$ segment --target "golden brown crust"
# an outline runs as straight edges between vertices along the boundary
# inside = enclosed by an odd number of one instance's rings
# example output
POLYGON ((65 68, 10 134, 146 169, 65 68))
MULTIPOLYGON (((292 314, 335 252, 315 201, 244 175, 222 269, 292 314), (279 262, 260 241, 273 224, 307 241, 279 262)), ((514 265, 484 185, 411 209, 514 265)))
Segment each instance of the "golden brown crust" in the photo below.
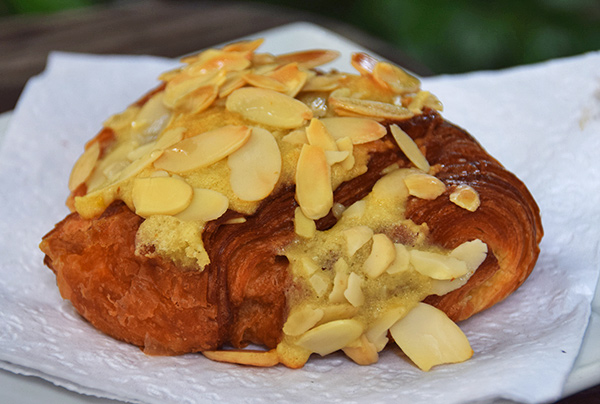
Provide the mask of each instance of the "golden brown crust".
MULTIPOLYGON (((215 349, 225 344, 241 347, 249 343, 263 344, 271 348, 277 345, 287 313, 286 292, 292 285, 285 258, 279 255, 282 248, 294 239, 293 216, 296 205, 293 187, 288 187, 264 200, 256 214, 242 224, 230 225, 226 221, 240 215, 231 211, 207 225, 202 238, 212 263, 202 272, 185 270, 166 260, 135 255, 135 233, 143 219, 133 213, 122 203, 113 204, 99 219, 83 220, 76 213, 69 216, 44 238, 41 247, 46 254, 46 264, 56 272, 58 285, 64 298, 71 300, 79 312, 99 329, 114 337, 143 347, 149 353, 177 353, 215 349)), ((484 151, 474 139, 461 129, 446 122, 435 112, 429 111, 422 115, 398 123, 418 144, 432 166, 437 165, 437 175, 448 187, 446 194, 432 201, 415 198, 409 199, 407 216, 417 223, 427 222, 433 242, 449 249, 476 238, 486 243, 492 252, 466 285, 442 297, 430 296, 426 301, 444 310, 453 320, 462 320, 504 299, 527 278, 537 259, 542 231, 538 208, 525 186, 484 151), (474 213, 450 203, 448 195, 456 185, 467 183, 480 194, 481 205, 474 213)), ((335 200, 347 206, 365 196, 382 175, 381 170, 393 163, 406 168, 411 164, 398 149, 389 135, 369 145, 372 152, 367 173, 343 184, 335 192, 335 200)), ((330 213, 316 223, 319 229, 330 228, 336 221, 330 213)), ((392 237, 399 241, 404 236, 399 233, 392 237)))

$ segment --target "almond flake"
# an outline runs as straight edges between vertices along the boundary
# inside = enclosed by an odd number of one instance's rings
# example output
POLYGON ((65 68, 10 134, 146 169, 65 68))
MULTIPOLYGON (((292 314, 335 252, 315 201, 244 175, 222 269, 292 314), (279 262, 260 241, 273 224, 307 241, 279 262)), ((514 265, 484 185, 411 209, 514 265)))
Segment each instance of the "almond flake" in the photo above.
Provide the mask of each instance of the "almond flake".
POLYGON ((295 209, 294 224, 295 233, 300 236, 306 238, 311 238, 315 235, 316 231, 316 226, 315 222, 311 219, 307 218, 302 212, 302 211, 299 207, 295 209))
POLYGON ((176 214, 184 210, 191 202, 193 193, 191 186, 181 179, 169 177, 156 177, 152 178, 136 178, 133 183, 132 192, 132 198, 136 214, 145 217, 153 215, 171 215, 176 214))
POLYGON ((324 125, 319 119, 313 118, 310 123, 306 130, 306 134, 308 142, 311 145, 319 147, 326 151, 337 151, 338 149, 335 140, 329 133, 327 129, 324 125))
POLYGON ((339 57, 339 52, 330 50, 308 50, 279 55, 275 58, 279 64, 297 63, 299 67, 309 69, 328 63, 339 57))
POLYGON ((361 75, 368 76, 372 74, 374 69, 378 62, 376 59, 369 55, 361 52, 362 53, 353 53, 351 57, 351 64, 361 75))
POLYGON ((355 340, 359 338, 363 331, 363 326, 358 320, 350 319, 343 319, 329 322, 316 327, 302 335, 297 341, 297 345, 310 351, 324 356, 343 348, 355 340))
POLYGON ((283 332, 288 335, 293 336, 297 336, 302 334, 314 327, 322 318, 324 314, 323 310, 319 308, 304 307, 291 312, 283 327, 283 332))
POLYGON ((206 132, 183 140, 175 144, 169 149, 165 150, 161 158, 154 162, 155 168, 180 173, 203 167, 208 166, 226 157, 244 145, 250 137, 251 133, 251 129, 244 126, 227 126, 206 132))
POLYGON ((387 131, 385 127, 373 119, 353 117, 335 117, 331 118, 324 118, 320 120, 333 138, 337 140, 349 137, 353 144, 361 144, 370 142, 381 138, 386 135, 387 131))
POLYGON ((420 81, 415 77, 396 66, 385 62, 378 62, 375 66, 372 73, 375 81, 383 87, 389 89, 398 94, 413 93, 418 91, 420 86, 420 81))
POLYGON ((223 47, 223 51, 228 52, 245 52, 249 51, 252 52, 256 50, 257 48, 261 46, 264 41, 264 38, 259 38, 254 40, 247 40, 235 42, 227 45, 223 47))
POLYGON ((206 222, 219 218, 227 211, 229 205, 229 201, 226 196, 214 190, 198 188, 193 188, 193 196, 189 206, 184 210, 176 215, 178 219, 186 221, 194 221, 198 220, 206 222))
POLYGON ((237 89, 242 87, 247 84, 243 77, 247 73, 244 71, 239 72, 228 72, 225 80, 219 89, 219 98, 223 98, 227 96, 237 89))
POLYGON ((287 91, 287 86, 283 83, 276 79, 268 76, 251 73, 247 73, 242 78, 249 84, 255 87, 271 90, 283 93, 287 91))
POLYGON ((300 92, 306 82, 309 74, 304 71, 300 70, 297 63, 290 63, 279 68, 268 74, 269 77, 283 83, 286 87, 285 93, 289 96, 294 97, 300 92))
POLYGON ((393 242, 384 234, 376 234, 372 237, 373 243, 371 253, 363 265, 363 269, 367 276, 372 279, 379 277, 390 265, 394 261, 396 254, 396 250, 393 242))
POLYGON ((446 188, 445 184, 440 180, 437 177, 422 173, 413 173, 408 175, 404 178, 404 182, 409 192, 409 194, 422 199, 433 200, 445 192, 446 188))
POLYGON ((188 93, 176 102, 176 107, 181 109, 191 114, 197 114, 209 108, 218 95, 218 87, 213 84, 210 85, 202 86, 188 93))
POLYGON ((408 105, 407 108, 416 114, 421 114, 423 107, 428 107, 435 110, 439 111, 443 111, 443 106, 441 102, 434 95, 427 91, 419 91, 413 98, 408 105))
POLYGON ((248 87, 238 89, 232 92, 227 99, 226 108, 230 111, 240 113, 243 117, 255 122, 274 127, 284 129, 292 129, 297 128, 303 125, 305 121, 312 118, 312 111, 303 103, 293 98, 275 91, 259 88, 248 87))
POLYGON ((325 92, 332 91, 339 87, 340 83, 340 78, 346 77, 342 75, 330 75, 319 75, 309 78, 306 82, 301 91, 305 92, 312 91, 323 91, 325 92))
POLYGON ((354 147, 352 141, 349 137, 343 137, 343 138, 336 140, 336 144, 339 150, 348 152, 348 156, 341 163, 342 167, 346 170, 351 170, 354 166, 355 162, 355 158, 353 152, 354 147))
POLYGON ((450 195, 450 201, 464 209, 473 212, 477 210, 480 205, 480 200, 478 192, 470 186, 466 184, 458 185, 450 195))
POLYGON ((88 147, 78 159, 74 165, 70 176, 68 186, 70 191, 73 191, 88 179, 94 169, 100 155, 100 147, 99 142, 94 142, 88 147))
POLYGON ((330 97, 328 101, 338 115, 355 116, 362 116, 382 119, 405 120, 410 118, 414 115, 411 111, 404 107, 378 101, 357 99, 358 98, 344 97, 330 97))
POLYGON ((390 128, 391 133, 399 147, 409 160, 418 168, 424 172, 428 172, 430 170, 430 166, 425 156, 421 152, 416 144, 413 139, 395 124, 392 124, 390 128))
POLYGON ((363 305, 365 300, 364 295, 362 291, 362 285, 363 281, 362 277, 353 272, 348 276, 348 283, 347 288, 344 293, 345 297, 351 305, 355 307, 359 307, 363 305))
POLYGON ((305 129, 301 128, 290 132, 281 139, 284 141, 293 144, 306 144, 309 142, 308 141, 305 129))
POLYGON ((325 152, 327 163, 331 166, 344 161, 349 157, 350 153, 347 151, 336 151, 326 150, 325 152))
POLYGON ((327 163, 324 151, 319 147, 306 144, 303 146, 298 160, 295 179, 296 185, 296 198, 303 212, 308 218, 316 220, 321 218, 327 215, 333 204, 333 193, 331 183, 331 174, 329 165, 327 163))
POLYGON ((281 154, 276 140, 270 132, 261 128, 253 128, 249 140, 240 148, 228 156, 228 165, 231 171, 230 176, 230 183, 233 191, 239 199, 246 201, 256 201, 261 200, 268 196, 273 190, 280 177, 282 162, 281 154))
MULTIPOLYGON (((367 226, 362 225, 362 226, 353 227, 345 230, 342 233, 346 241, 347 253, 350 258, 364 245, 373 237, 373 230, 367 226)), ((346 214, 356 203, 350 207, 345 211, 344 217, 346 217, 346 214)))
POLYGON ((358 339, 358 340, 348 346, 344 347, 343 350, 344 354, 354 361, 356 363, 364 366, 373 364, 378 361, 378 352, 375 345, 369 341, 364 334, 358 339))
POLYGON ((460 277, 468 273, 468 269, 465 262, 456 258, 432 252, 416 250, 410 250, 410 262, 417 271, 422 274, 431 278, 439 280, 448 280, 460 277))
POLYGON ((173 109, 177 107, 181 99, 198 88, 209 85, 215 85, 220 86, 226 81, 226 71, 217 71, 193 77, 182 75, 182 80, 176 80, 174 79, 168 83, 164 91, 163 104, 167 107, 173 109))
POLYGON ((250 52, 231 52, 217 51, 209 55, 209 52, 204 52, 198 60, 192 62, 186 70, 187 73, 191 75, 204 74, 216 71, 240 71, 245 69, 250 66, 250 52))
POLYGON ((333 288, 328 298, 330 303, 345 303, 346 301, 344 294, 348 286, 349 266, 343 258, 339 258, 334 265, 333 270, 334 268, 335 276, 333 282, 333 288))

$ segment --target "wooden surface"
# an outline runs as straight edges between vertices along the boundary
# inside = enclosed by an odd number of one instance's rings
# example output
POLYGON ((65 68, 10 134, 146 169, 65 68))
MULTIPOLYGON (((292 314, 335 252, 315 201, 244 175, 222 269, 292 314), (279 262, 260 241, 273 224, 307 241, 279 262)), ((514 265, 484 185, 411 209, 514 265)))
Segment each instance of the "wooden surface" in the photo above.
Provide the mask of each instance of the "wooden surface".
POLYGON ((325 19, 304 12, 249 3, 198 1, 154 1, 121 2, 114 6, 101 6, 43 16, 28 16, 6 17, 0 20, 0 112, 13 109, 20 93, 27 80, 44 69, 48 53, 54 50, 103 54, 146 54, 158 56, 175 57, 259 31, 298 21, 310 21, 328 28, 419 74, 428 75, 429 70, 387 44, 340 22, 325 19))
MULTIPOLYGON (((298 11, 248 3, 197 1, 193 2, 152 0, 135 2, 129 1, 112 5, 65 12, 46 16, 31 16, 5 17, 0 19, 0 112, 12 110, 27 80, 44 69, 48 53, 55 50, 103 54, 145 54, 169 57, 175 57, 259 31, 298 21, 308 21, 319 24, 423 76, 429 75, 430 71, 394 47, 343 23, 298 11)), ((600 404, 600 385, 559 401, 560 404, 600 404)))

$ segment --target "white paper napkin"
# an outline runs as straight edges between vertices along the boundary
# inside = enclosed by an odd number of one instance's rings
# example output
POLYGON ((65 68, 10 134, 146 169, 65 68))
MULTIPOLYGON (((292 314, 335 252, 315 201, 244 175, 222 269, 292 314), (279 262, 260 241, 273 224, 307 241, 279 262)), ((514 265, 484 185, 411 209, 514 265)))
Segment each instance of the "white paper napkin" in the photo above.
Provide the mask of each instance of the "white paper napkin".
MULTIPOLYGON (((43 254, 36 248, 43 235, 68 212, 64 206, 70 169, 87 141, 97 132, 105 118, 127 106, 155 84, 159 73, 174 66, 174 61, 148 57, 101 56, 52 53, 45 72, 29 82, 16 110, 0 152, 0 367, 19 373, 37 375, 72 390, 125 401, 150 403, 265 402, 359 402, 464 403, 504 398, 533 404, 557 399, 579 349, 590 312, 590 304, 599 273, 600 169, 596 156, 600 147, 600 52, 510 70, 423 79, 423 87, 439 96, 446 108, 445 117, 470 131, 488 151, 526 182, 541 207, 545 232, 539 262, 530 278, 511 298, 461 324, 475 351, 473 359, 461 364, 439 367, 425 374, 390 350, 382 354, 378 365, 359 367, 338 354, 325 358, 314 357, 302 370, 282 368, 257 369, 211 362, 199 355, 172 357, 147 357, 138 348, 113 340, 90 327, 59 295, 52 272, 42 265, 43 254)), ((346 56, 339 68, 349 69, 347 55, 358 46, 324 30, 302 23, 267 33, 266 51, 282 52, 299 47, 297 37, 304 37, 301 48, 341 48, 346 56)))

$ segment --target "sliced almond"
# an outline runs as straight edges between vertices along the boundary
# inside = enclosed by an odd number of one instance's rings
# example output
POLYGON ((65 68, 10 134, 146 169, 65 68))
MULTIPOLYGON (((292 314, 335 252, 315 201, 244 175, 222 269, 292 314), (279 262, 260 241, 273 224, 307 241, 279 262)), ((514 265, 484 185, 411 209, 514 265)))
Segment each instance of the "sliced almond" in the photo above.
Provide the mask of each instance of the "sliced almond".
POLYGON ((371 253, 363 265, 363 270, 368 277, 372 279, 379 277, 390 265, 395 260, 396 250, 394 244, 385 234, 376 234, 372 237, 373 243, 371 253))
POLYGON ((362 75, 368 76, 372 74, 374 69, 378 62, 376 59, 369 55, 361 52, 362 53, 353 53, 351 57, 351 65, 362 75))
POLYGON ((312 111, 303 103, 293 98, 275 91, 260 88, 247 87, 234 90, 227 99, 226 108, 230 111, 239 113, 244 117, 254 122, 283 129, 292 129, 297 128, 303 125, 305 121, 312 118, 312 111))
POLYGON ((261 128, 253 128, 250 138, 243 146, 228 156, 228 165, 231 171, 230 176, 230 183, 233 191, 241 200, 248 201, 256 201, 261 200, 268 196, 273 190, 280 177, 282 162, 281 154, 276 140, 270 132, 261 128))
POLYGON ((413 164, 418 168, 424 172, 429 172, 430 166, 425 156, 421 152, 416 144, 410 136, 400 129, 397 125, 394 124, 390 126, 390 130, 399 147, 402 151, 413 164))
POLYGON ((325 295, 329 288, 330 284, 330 280, 326 275, 321 272, 316 272, 309 278, 309 282, 313 289, 317 297, 319 298, 325 295))
POLYGON ((155 177, 151 178, 136 178, 133 183, 132 192, 132 198, 136 214, 143 217, 155 215, 171 215, 176 214, 184 210, 191 202, 193 194, 191 186, 181 179, 169 177, 155 177))
POLYGON ((349 274, 347 287, 344 292, 344 296, 351 305, 355 307, 359 307, 363 305, 365 301, 365 298, 362 290, 363 278, 354 272, 353 272, 349 274))
POLYGON ((335 276, 333 283, 333 288, 329 296, 329 301, 332 303, 345 303, 346 301, 344 294, 348 286, 349 266, 343 258, 339 258, 334 265, 335 276))
POLYGON ((297 63, 290 63, 279 68, 268 74, 268 76, 284 84, 286 88, 285 92, 288 96, 295 97, 303 87, 308 77, 308 73, 304 71, 300 70, 297 63))
POLYGON ((409 192, 409 194, 422 199, 433 200, 445 192, 446 188, 445 184, 440 180, 437 177, 422 173, 411 173, 404 178, 404 182, 409 192))
POLYGON ((277 365, 279 362, 278 352, 274 349, 269 351, 249 350, 245 349, 243 350, 230 350, 208 351, 203 351, 201 352, 204 356, 213 361, 260 367, 271 367, 277 365))
POLYGON ((389 328, 404 316, 407 310, 404 306, 391 308, 385 311, 376 318, 365 333, 365 335, 370 342, 373 343, 378 352, 382 350, 388 342, 388 338, 387 337, 389 328))
MULTIPOLYGON (((362 218, 366 210, 366 201, 362 200, 356 202, 350 206, 344 211, 343 216, 345 218, 348 220, 356 220, 362 218)), ((372 236, 372 230, 367 239, 367 242, 372 236)))
POLYGON ((297 274, 305 278, 309 278, 320 269, 316 262, 310 258, 306 257, 302 257, 298 264, 294 266, 294 269, 297 274))
POLYGON ((341 75, 333 75, 329 74, 327 75, 319 75, 309 78, 306 82, 300 91, 332 91, 339 87, 341 78, 345 76, 341 75))
POLYGON ((353 144, 361 144, 370 142, 382 138, 387 132, 385 127, 373 119, 352 117, 335 117, 331 118, 324 118, 320 120, 334 139, 338 140, 346 137, 350 138, 353 144))
POLYGON ((211 85, 215 85, 219 86, 225 82, 226 78, 226 71, 220 71, 218 72, 212 72, 193 77, 182 74, 181 79, 177 80, 173 79, 167 85, 164 92, 163 103, 168 108, 173 109, 177 107, 181 102, 182 99, 195 90, 201 87, 211 85))
POLYGON ((407 271, 409 269, 410 259, 410 253, 406 247, 402 244, 394 243, 396 252, 394 261, 390 265, 387 269, 386 272, 390 274, 395 274, 407 271))
POLYGON ((443 106, 441 102, 434 95, 427 91, 419 91, 413 98, 408 105, 407 108, 416 114, 421 114, 423 107, 428 107, 435 110, 439 111, 443 111, 443 106))
POLYGON ((297 129, 292 131, 283 137, 282 140, 289 143, 294 144, 304 144, 308 143, 308 139, 307 138, 305 129, 301 128, 302 129, 297 129))
POLYGON ((325 153, 326 159, 328 164, 331 166, 344 161, 349 157, 350 153, 347 151, 334 151, 326 150, 325 153))
POLYGON ((343 348, 355 340, 359 338, 363 331, 363 326, 359 321, 352 319, 347 319, 343 320, 338 320, 323 324, 314 328, 307 332, 298 339, 297 345, 310 351, 324 356, 343 348))
POLYGON ((357 315, 359 309, 345 302, 341 304, 328 304, 322 308, 324 312, 323 318, 319 321, 318 325, 324 324, 335 320, 346 319, 352 318, 357 315))
POLYGON ((165 149, 172 146, 177 143, 181 141, 186 130, 186 129, 182 127, 171 129, 166 131, 160 135, 156 142, 155 149, 165 149))
POLYGON ((410 172, 406 170, 398 170, 388 173, 377 181, 372 190, 374 197, 381 200, 402 201, 408 197, 409 193, 408 189, 405 183, 405 178, 410 172))
POLYGON ((232 43, 227 45, 223 47, 223 51, 228 52, 245 52, 249 51, 252 52, 254 51, 264 43, 264 38, 259 38, 254 40, 245 40, 232 43))
POLYGON ((191 114, 197 114, 208 108, 218 96, 218 88, 215 84, 211 84, 204 86, 202 86, 188 93, 176 101, 176 107, 181 109, 191 114))
MULTIPOLYGON (((356 227, 350 228, 343 231, 343 235, 346 241, 347 255, 351 257, 364 245, 373 237, 373 230, 366 226, 358 226, 356 227)), ((352 209, 353 204, 347 211, 352 209)))
POLYGON ((374 344, 369 341, 364 334, 358 339, 358 340, 343 349, 343 352, 351 359, 356 363, 364 366, 373 364, 378 361, 378 352, 374 344))
POLYGON ((71 172, 68 185, 70 191, 72 192, 89 178, 96 164, 100 155, 100 147, 99 142, 94 142, 82 154, 75 163, 71 172))
POLYGON ((342 167, 346 170, 350 170, 354 167, 355 163, 355 158, 353 154, 354 147, 352 141, 349 137, 344 137, 336 140, 336 144, 338 148, 341 152, 348 152, 347 156, 341 163, 342 167))
POLYGON ((295 233, 301 237, 308 238, 312 238, 316 233, 316 225, 314 220, 308 218, 303 214, 301 209, 299 207, 295 209, 294 221, 294 225, 295 233))
POLYGON ((413 93, 418 91, 420 87, 420 80, 398 67, 386 62, 378 62, 375 66, 372 73, 373 79, 384 88, 387 88, 398 94, 413 93))
POLYGON ((244 79, 244 75, 248 72, 243 71, 239 72, 227 72, 226 79, 223 83, 219 88, 219 98, 227 97, 231 93, 239 88, 243 87, 247 83, 244 79))
POLYGON ((476 211, 480 205, 480 200, 478 192, 470 186, 466 184, 461 184, 455 188, 452 192, 449 197, 451 202, 462 208, 472 212, 476 211))
POLYGON ((376 118, 382 120, 388 119, 399 120, 403 120, 411 118, 414 114, 405 107, 383 102, 370 100, 366 100, 348 97, 332 97, 329 98, 329 103, 334 109, 338 115, 354 117, 355 116, 376 118))
POLYGON ((244 81, 253 86, 259 88, 266 89, 278 92, 286 92, 288 88, 285 84, 278 80, 274 78, 268 76, 257 74, 252 73, 248 73, 243 76, 244 81))
POLYGON ((171 111, 164 106, 163 102, 164 92, 160 92, 148 100, 144 104, 135 118, 131 123, 131 127, 139 129, 144 135, 150 138, 156 138, 160 132, 161 133, 168 123, 171 116, 171 111))
POLYGON ((302 334, 314 327, 323 317, 324 313, 323 309, 306 306, 291 312, 283 327, 283 332, 288 335, 293 336, 297 336, 302 334))
POLYGON ((488 251, 488 245, 478 239, 465 242, 460 245, 450 252, 449 256, 465 262, 469 271, 475 271, 483 262, 486 259, 488 251))
POLYGON ((316 220, 321 218, 327 215, 333 204, 333 193, 331 183, 331 174, 329 165, 327 163, 324 151, 320 147, 304 144, 298 160, 295 179, 296 185, 296 198, 303 212, 308 218, 316 220))
POLYGON ((410 262, 415 269, 420 273, 433 279, 444 280, 448 280, 460 277, 468 273, 468 268, 465 262, 456 258, 432 252, 416 250, 410 250, 410 262))
POLYGON ((300 51, 276 56, 276 61, 280 64, 297 63, 299 67, 310 69, 330 62, 336 59, 340 55, 339 52, 328 50, 309 50, 305 51, 300 51))
MULTIPOLYGON (((205 74, 216 71, 240 71, 245 69, 251 65, 250 56, 252 52, 246 51, 241 52, 233 51, 208 50, 202 53, 199 58, 187 60, 190 65, 187 69, 188 73, 193 75, 200 74, 205 74)), ((186 62, 186 59, 182 60, 182 61, 186 62)))
POLYGON ((180 173, 203 167, 208 166, 226 157, 241 147, 249 140, 252 130, 245 126, 225 126, 183 140, 177 143, 165 151, 161 158, 154 162, 155 168, 180 173))
POLYGON ((229 201, 226 196, 214 190, 198 188, 194 188, 193 196, 189 206, 184 210, 176 215, 178 219, 186 221, 194 221, 198 220, 206 222, 220 218, 227 210, 229 205, 229 201))
POLYGON ((319 119, 312 118, 309 125, 306 129, 306 136, 309 144, 315 146, 319 147, 326 151, 337 151, 338 149, 334 138, 330 134, 325 126, 319 119))
POLYGON ((419 303, 407 315, 391 327, 390 331, 395 341, 402 350, 421 370, 428 371, 434 366, 442 364, 462 362, 472 357, 473 351, 465 335, 455 323, 450 320, 444 312, 424 303, 419 303))

